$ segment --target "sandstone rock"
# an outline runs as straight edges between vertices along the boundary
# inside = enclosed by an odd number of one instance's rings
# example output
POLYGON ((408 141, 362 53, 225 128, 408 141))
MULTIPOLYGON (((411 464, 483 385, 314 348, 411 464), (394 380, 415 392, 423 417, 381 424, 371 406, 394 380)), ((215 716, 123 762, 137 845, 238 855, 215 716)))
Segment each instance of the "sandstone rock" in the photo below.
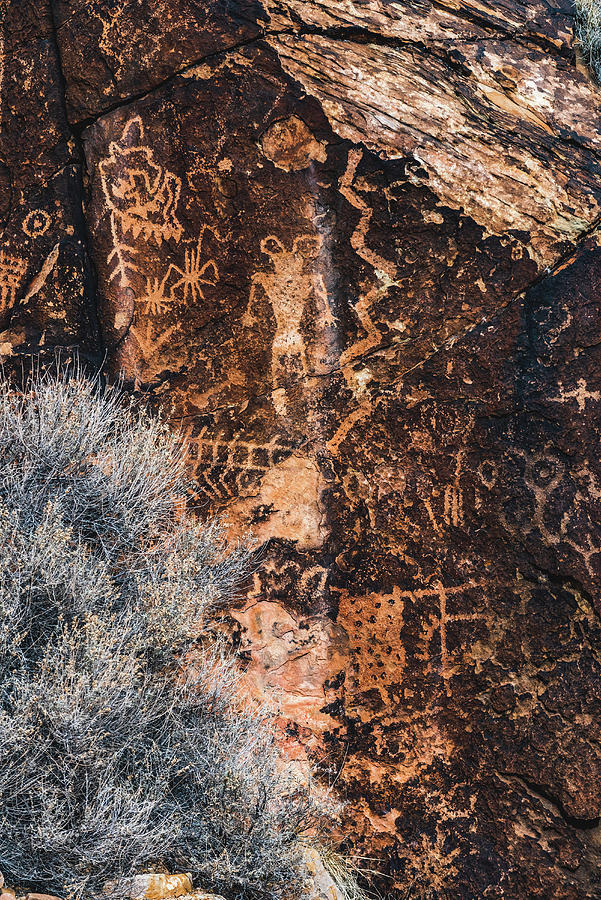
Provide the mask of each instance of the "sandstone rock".
POLYGON ((4 887, 0 892, 0 900, 16 900, 16 893, 12 888, 4 887))
POLYGON ((29 892, 26 896, 26 900, 61 900, 61 898, 55 897, 57 896, 41 893, 33 892, 29 892))
POLYGON ((327 870, 319 853, 315 848, 308 848, 305 852, 305 857, 307 868, 310 878, 310 886, 307 892, 307 900, 346 900, 345 896, 327 870))
POLYGON ((192 890, 192 875, 184 874, 144 873, 109 883, 105 887, 105 893, 120 898, 127 898, 127 900, 165 900, 190 894, 192 890))

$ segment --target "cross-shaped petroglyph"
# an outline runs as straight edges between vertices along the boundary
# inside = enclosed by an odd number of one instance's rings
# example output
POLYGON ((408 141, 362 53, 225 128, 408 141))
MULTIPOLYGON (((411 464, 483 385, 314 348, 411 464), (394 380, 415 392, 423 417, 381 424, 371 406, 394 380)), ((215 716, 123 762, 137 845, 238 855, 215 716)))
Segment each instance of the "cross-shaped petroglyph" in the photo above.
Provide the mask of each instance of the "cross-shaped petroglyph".
POLYGON ((429 647, 436 631, 439 631, 441 666, 440 673, 446 683, 453 675, 447 641, 447 632, 449 625, 454 623, 487 622, 487 617, 484 611, 451 613, 449 609, 456 597, 461 598, 469 591, 483 592, 487 586, 486 581, 469 581, 460 585, 448 587, 439 582, 429 588, 413 591, 400 592, 398 596, 400 600, 408 599, 415 603, 416 600, 433 598, 438 601, 439 613, 424 634, 427 646, 429 647))
POLYGON ((566 391, 562 382, 559 383, 560 396, 555 398, 551 398, 551 402, 565 403, 571 400, 576 400, 579 412, 583 412, 589 400, 601 401, 601 391, 589 391, 587 383, 584 379, 579 379, 575 388, 570 391, 566 391))

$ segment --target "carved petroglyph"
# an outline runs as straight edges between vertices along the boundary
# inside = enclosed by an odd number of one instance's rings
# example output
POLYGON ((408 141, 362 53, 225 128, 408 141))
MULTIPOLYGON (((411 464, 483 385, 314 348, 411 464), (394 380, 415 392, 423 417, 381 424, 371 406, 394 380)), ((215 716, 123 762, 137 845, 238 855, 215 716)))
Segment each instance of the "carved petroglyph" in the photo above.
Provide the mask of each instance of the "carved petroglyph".
POLYGON ((427 609, 433 600, 438 609, 424 626, 419 641, 424 648, 422 659, 427 664, 434 664, 448 692, 450 680, 458 673, 454 659, 457 652, 449 650, 449 629, 454 626, 460 627, 475 622, 488 623, 484 605, 487 582, 470 580, 462 584, 448 587, 439 581, 426 588, 410 591, 394 586, 390 592, 354 597, 345 590, 340 590, 339 620, 348 631, 350 648, 358 655, 358 685, 363 691, 375 687, 381 689, 390 682, 390 666, 394 663, 396 680, 401 681, 409 663, 404 644, 405 612, 407 607, 419 610, 424 604, 427 609), (438 634, 440 653, 432 653, 432 644, 438 634), (380 635, 380 647, 373 640, 373 634, 380 635), (367 619, 371 624, 366 631, 367 619))
MULTIPOLYGON (((169 327, 160 332, 156 331, 152 323, 147 321, 142 324, 132 325, 129 330, 129 334, 137 346, 140 358, 148 364, 157 357, 162 347, 166 344, 176 331, 179 326, 177 324, 169 327)), ((136 387, 139 387, 139 372, 136 378, 136 387)))
POLYGON ((170 295, 174 296, 180 288, 183 295, 182 299, 185 303, 189 296, 192 301, 198 301, 204 299, 203 287, 216 285, 219 278, 219 271, 214 258, 203 262, 203 242, 206 235, 210 233, 215 236, 214 232, 206 226, 202 226, 198 239, 194 246, 185 250, 183 269, 174 265, 170 266, 170 271, 177 273, 180 277, 173 287, 170 295))
POLYGON ((23 232, 29 237, 36 238, 45 234, 48 230, 51 224, 51 217, 44 209, 37 209, 28 213, 23 223, 23 232))
MULTIPOLYGON (((340 191, 350 204, 361 213, 360 219, 350 239, 351 246, 359 256, 371 265, 378 274, 385 275, 393 281, 396 275, 396 267, 393 262, 382 257, 366 245, 366 239, 369 231, 373 210, 360 195, 354 186, 357 168, 363 157, 363 150, 355 148, 349 151, 346 171, 340 180, 340 191)), ((361 183, 361 190, 371 190, 367 184, 361 183)))
POLYGON ((589 400, 601 401, 601 391, 589 391, 587 383, 585 379, 579 379, 576 387, 570 391, 566 391, 562 382, 559 383, 560 396, 555 398, 550 398, 551 402, 564 403, 568 403, 574 399, 577 404, 579 412, 584 412, 589 400))
POLYGON ((327 448, 331 454, 337 454, 340 447, 347 437, 358 423, 366 419, 371 415, 373 408, 371 400, 367 399, 347 416, 344 417, 332 438, 327 442, 327 448))
POLYGON ((102 27, 102 32, 99 39, 99 47, 103 54, 110 59, 110 70, 116 80, 120 77, 122 69, 121 54, 115 54, 115 47, 119 46, 119 32, 120 20, 124 13, 130 5, 130 0, 120 0, 120 2, 112 3, 110 8, 106 10, 109 16, 108 21, 101 17, 102 27))
POLYGON ((352 596, 348 591, 333 587, 332 590, 339 594, 339 607, 338 620, 348 632, 349 648, 356 658, 355 668, 355 687, 362 691, 378 689, 385 703, 389 698, 386 694, 386 683, 390 681, 391 670, 394 666, 394 682, 401 682, 406 666, 406 651, 401 637, 404 624, 404 604, 401 589, 395 585, 390 592, 368 594, 361 596, 352 596), (373 640, 376 635, 381 636, 379 640, 373 640))
POLYGON ((0 313, 4 312, 13 305, 14 305, 17 291, 21 285, 28 268, 27 262, 20 258, 11 255, 4 250, 0 250, 0 313))
POLYGON ((246 494, 257 485, 272 468, 291 455, 295 446, 276 436, 266 443, 258 443, 244 439, 238 433, 229 439, 224 432, 214 432, 204 426, 196 436, 186 435, 189 456, 193 463, 195 476, 201 492, 207 494, 215 501, 222 503, 246 494))
MULTIPOLYGON (((378 281, 365 295, 360 295, 355 307, 355 312, 361 326, 367 334, 363 339, 355 343, 341 354, 340 363, 343 367, 352 360, 365 354, 380 343, 381 335, 371 317, 370 311, 378 297, 387 291, 390 284, 396 278, 396 267, 392 262, 383 258, 365 244, 373 212, 371 208, 354 187, 357 167, 363 157, 363 151, 358 149, 350 149, 346 170, 340 181, 340 192, 354 208, 362 214, 350 240, 351 245, 357 254, 375 270, 378 281)), ((362 188, 368 190, 367 185, 362 188)))
POLYGON ((464 493, 461 483, 463 472, 463 462, 466 451, 458 451, 455 462, 455 473, 452 481, 443 488, 442 501, 437 504, 441 507, 437 513, 435 497, 423 497, 422 502, 434 529, 440 534, 445 526, 461 527, 465 524, 464 501, 464 493))
POLYGON ((164 277, 145 276, 145 289, 139 301, 145 305, 145 313, 153 315, 161 314, 175 302, 185 302, 190 299, 196 302, 205 298, 205 288, 217 284, 219 277, 219 271, 215 259, 203 260, 203 243, 205 236, 209 233, 214 236, 214 232, 205 225, 200 230, 198 240, 190 244, 190 248, 185 250, 183 268, 171 262, 164 277))
POLYGON ((327 590, 327 583, 330 570, 318 564, 307 567, 305 563, 289 557, 282 561, 271 558, 264 561, 258 571, 254 573, 252 587, 247 596, 249 602, 255 599, 264 599, 272 592, 289 594, 293 593, 297 601, 309 605, 313 605, 323 597, 327 590))
POLYGON ((140 304, 146 317, 158 318, 173 304, 205 300, 206 287, 217 284, 219 276, 218 264, 210 255, 205 241, 209 237, 218 238, 209 226, 201 226, 197 238, 182 241, 183 228, 176 215, 181 191, 181 180, 158 162, 152 149, 146 145, 144 127, 140 118, 136 116, 126 124, 119 140, 110 143, 108 155, 98 164, 103 195, 110 222, 112 249, 108 256, 109 281, 116 283, 127 306, 115 312, 115 329, 125 329, 130 339, 134 341, 141 360, 147 364, 154 360, 178 326, 157 329, 147 318, 140 322, 135 308, 140 304), (183 259, 172 262, 157 271, 157 259, 143 244, 154 244, 158 249, 165 241, 173 241, 184 248, 183 259))
POLYGON ((271 307, 275 322, 275 333, 272 344, 271 380, 274 391, 274 403, 279 414, 287 413, 287 403, 285 389, 292 376, 305 377, 310 372, 306 340, 300 328, 309 303, 313 298, 322 310, 322 323, 332 325, 335 319, 330 310, 326 286, 322 275, 316 268, 323 240, 319 236, 301 235, 294 240, 291 251, 287 249, 277 237, 272 235, 262 239, 261 251, 269 260, 269 270, 256 272, 252 279, 249 301, 242 321, 244 326, 252 329, 256 324, 254 310, 260 299, 265 298, 271 307))
POLYGON ((119 141, 110 143, 108 156, 99 165, 102 188, 110 218, 113 249, 108 258, 108 263, 113 265, 109 280, 117 279, 122 287, 128 285, 132 275, 140 271, 136 259, 139 249, 134 243, 140 235, 148 242, 154 241, 158 247, 165 240, 179 241, 182 234, 182 227, 176 216, 181 188, 181 180, 156 162, 153 151, 144 144, 144 128, 140 117, 135 117, 127 123, 119 141))
POLYGON ((492 490, 495 485, 496 485, 498 477, 498 468, 495 462, 487 460, 482 460, 477 468, 477 475, 482 485, 488 490, 492 490))
POLYGON ((277 166, 287 172, 301 170, 309 166, 314 162, 326 162, 327 154, 324 145, 316 140, 314 136, 303 120, 293 115, 284 119, 275 121, 260 138, 260 146, 265 156, 277 166))
POLYGON ((473 591, 482 602, 482 596, 488 584, 483 581, 469 581, 457 586, 446 587, 439 581, 430 588, 415 591, 399 592, 399 600, 407 599, 416 600, 433 598, 437 600, 439 608, 439 614, 432 622, 430 627, 425 630, 424 637, 428 651, 435 634, 438 630, 440 645, 440 675, 447 682, 454 674, 452 660, 447 641, 449 626, 456 623, 487 622, 487 617, 483 611, 469 612, 452 612, 453 605, 459 601, 465 604, 465 595, 473 591))
POLYGON ((43 264, 40 270, 33 279, 26 293, 21 302, 25 305, 33 296, 37 295, 46 282, 48 278, 54 269, 58 260, 60 249, 60 242, 57 242, 43 264))
MULTIPOLYGON (((577 470, 573 469, 567 470, 565 462, 551 447, 538 453, 528 454, 523 451, 514 451, 515 462, 522 470, 522 480, 529 493, 518 502, 507 501, 501 512, 501 522, 508 531, 515 534, 537 535, 547 547, 559 549, 569 546, 577 553, 590 576, 597 578, 601 551, 601 543, 591 505, 601 500, 601 488, 595 475, 585 466, 577 470), (567 510, 557 501, 562 491, 568 491, 571 498, 567 510)), ((586 403, 585 392, 581 389, 570 399, 586 403)))

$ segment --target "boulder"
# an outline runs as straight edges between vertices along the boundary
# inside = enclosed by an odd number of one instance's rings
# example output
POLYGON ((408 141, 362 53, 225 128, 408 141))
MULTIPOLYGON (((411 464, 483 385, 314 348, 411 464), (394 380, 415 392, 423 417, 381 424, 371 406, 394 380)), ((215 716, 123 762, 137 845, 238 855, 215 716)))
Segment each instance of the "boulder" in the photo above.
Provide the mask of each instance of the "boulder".
POLYGON ((105 893, 123 900, 165 900, 186 895, 192 893, 192 876, 188 874, 143 873, 108 883, 105 887, 105 893))

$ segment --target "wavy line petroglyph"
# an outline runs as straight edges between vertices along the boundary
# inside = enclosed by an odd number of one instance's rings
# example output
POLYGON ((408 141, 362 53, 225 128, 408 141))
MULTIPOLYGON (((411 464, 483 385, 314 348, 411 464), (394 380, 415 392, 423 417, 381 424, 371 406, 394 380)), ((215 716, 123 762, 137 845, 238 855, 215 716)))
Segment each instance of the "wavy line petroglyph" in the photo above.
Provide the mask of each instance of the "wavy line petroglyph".
POLYGON ((351 245, 357 254, 373 268, 379 280, 365 295, 360 296, 354 308, 362 328, 366 331, 366 337, 353 345, 341 354, 340 363, 343 366, 352 360, 364 354, 380 343, 381 337, 370 315, 370 310, 379 293, 388 290, 388 282, 394 281, 396 274, 396 266, 369 248, 365 243, 368 233, 373 211, 353 186, 357 168, 363 156, 363 150, 351 149, 349 153, 346 171, 340 180, 340 192, 354 208, 362 214, 350 240, 351 245))

